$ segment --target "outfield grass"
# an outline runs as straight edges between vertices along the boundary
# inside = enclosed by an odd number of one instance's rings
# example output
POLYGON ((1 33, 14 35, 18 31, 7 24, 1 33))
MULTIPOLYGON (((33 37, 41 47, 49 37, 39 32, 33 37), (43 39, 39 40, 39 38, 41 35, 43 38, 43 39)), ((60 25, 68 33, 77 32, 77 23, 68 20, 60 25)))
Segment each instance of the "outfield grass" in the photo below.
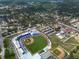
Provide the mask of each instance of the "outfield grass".
POLYGON ((34 43, 30 45, 25 45, 28 50, 33 54, 34 54, 40 51, 45 47, 46 47, 47 43, 46 38, 44 38, 44 37, 40 35, 41 36, 37 36, 31 37, 34 39, 34 43))

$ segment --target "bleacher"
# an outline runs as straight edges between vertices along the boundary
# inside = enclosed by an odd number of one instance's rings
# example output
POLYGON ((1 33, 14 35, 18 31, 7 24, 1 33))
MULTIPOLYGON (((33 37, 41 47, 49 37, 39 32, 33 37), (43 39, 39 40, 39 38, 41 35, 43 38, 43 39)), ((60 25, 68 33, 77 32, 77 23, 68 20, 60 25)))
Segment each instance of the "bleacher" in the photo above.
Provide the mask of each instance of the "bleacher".
POLYGON ((19 41, 20 48, 23 50, 23 54, 26 53, 27 53, 27 51, 22 42, 22 41, 23 40, 19 41))
POLYGON ((23 41, 32 36, 32 35, 35 36, 40 34, 38 33, 27 33, 29 34, 25 34, 18 36, 20 37, 17 37, 18 42, 19 40, 19 45, 20 45, 19 49, 22 49, 23 53, 24 54, 28 52, 28 51, 25 47, 23 43, 23 41))
POLYGON ((31 37, 31 34, 29 33, 27 34, 22 35, 17 38, 18 41, 21 40, 31 37))

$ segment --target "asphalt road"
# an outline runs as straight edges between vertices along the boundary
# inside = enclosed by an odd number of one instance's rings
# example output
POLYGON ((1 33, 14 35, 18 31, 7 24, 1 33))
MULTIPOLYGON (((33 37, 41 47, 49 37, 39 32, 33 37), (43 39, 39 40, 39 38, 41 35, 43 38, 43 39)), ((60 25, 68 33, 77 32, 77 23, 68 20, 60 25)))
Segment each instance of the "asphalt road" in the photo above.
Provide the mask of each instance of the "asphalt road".
POLYGON ((79 32, 79 30, 71 26, 67 25, 63 23, 59 23, 61 22, 58 23, 67 27, 71 28, 76 31, 79 32))
POLYGON ((0 45, 2 48, 3 40, 1 34, 0 37, 0 45))
POLYGON ((4 59, 5 51, 3 43, 4 38, 3 38, 1 34, 2 30, 1 32, 1 25, 0 27, 0 45, 2 49, 2 54, 1 58, 4 59))

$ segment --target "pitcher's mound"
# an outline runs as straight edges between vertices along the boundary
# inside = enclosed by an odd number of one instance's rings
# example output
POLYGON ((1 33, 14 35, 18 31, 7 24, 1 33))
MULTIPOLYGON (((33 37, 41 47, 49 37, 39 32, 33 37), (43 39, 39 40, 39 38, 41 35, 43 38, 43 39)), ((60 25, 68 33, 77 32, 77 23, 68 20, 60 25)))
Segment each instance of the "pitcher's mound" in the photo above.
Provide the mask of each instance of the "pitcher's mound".
POLYGON ((25 40, 24 41, 26 45, 30 45, 33 44, 34 40, 33 38, 29 38, 25 40))

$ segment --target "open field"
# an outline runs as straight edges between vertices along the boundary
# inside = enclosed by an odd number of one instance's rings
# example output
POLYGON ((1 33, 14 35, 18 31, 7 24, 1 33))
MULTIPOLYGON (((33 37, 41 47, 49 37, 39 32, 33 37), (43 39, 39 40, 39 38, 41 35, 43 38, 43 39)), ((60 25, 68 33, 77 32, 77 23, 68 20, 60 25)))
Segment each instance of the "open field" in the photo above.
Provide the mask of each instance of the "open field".
POLYGON ((79 59, 79 51, 76 51, 78 52, 73 54, 75 59, 79 59))
POLYGON ((73 37, 71 37, 68 41, 64 42, 67 43, 78 44, 79 44, 79 42, 73 37))
POLYGON ((56 53, 54 54, 58 56, 62 53, 58 50, 58 49, 56 49, 52 52, 56 53))
POLYGON ((66 51, 70 52, 75 46, 76 45, 67 44, 62 42, 60 38, 59 39, 56 35, 52 35, 50 38, 50 39, 52 43, 52 48, 53 50, 59 46, 60 46, 66 50, 66 51))
POLYGON ((47 42, 45 37, 44 39, 44 37, 40 35, 41 36, 34 36, 32 37, 34 40, 33 44, 28 45, 27 46, 25 42, 25 44, 26 48, 33 54, 37 53, 38 52, 44 48, 45 46, 46 48, 47 42))
POLYGON ((76 45, 66 44, 62 44, 61 47, 63 47, 66 51, 71 52, 71 51, 75 46, 76 45))
POLYGON ((54 50, 57 46, 58 48, 58 46, 60 42, 60 40, 56 35, 52 35, 50 38, 50 40, 52 44, 52 47, 54 50))

